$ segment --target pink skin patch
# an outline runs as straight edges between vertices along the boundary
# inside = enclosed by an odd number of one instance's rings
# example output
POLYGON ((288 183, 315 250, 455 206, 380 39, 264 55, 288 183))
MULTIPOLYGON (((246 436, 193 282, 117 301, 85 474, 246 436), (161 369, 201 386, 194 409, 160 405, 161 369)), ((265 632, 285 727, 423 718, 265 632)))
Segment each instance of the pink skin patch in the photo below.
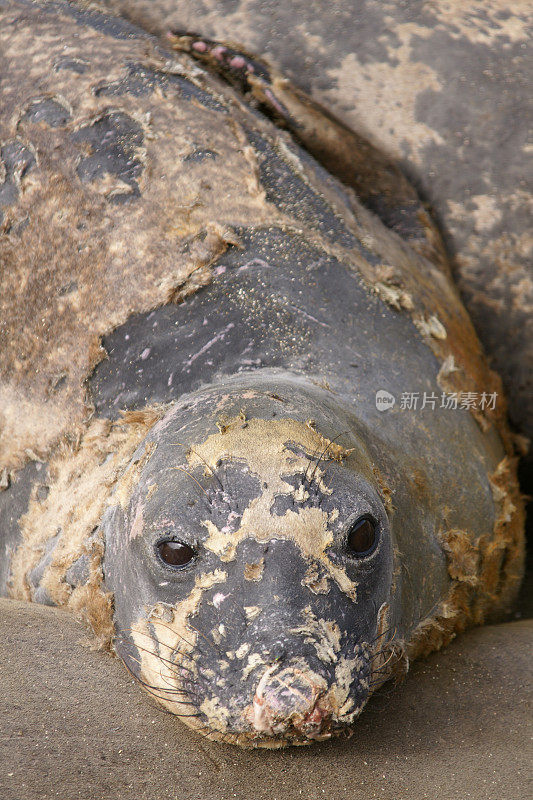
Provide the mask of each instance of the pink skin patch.
POLYGON ((218 45, 213 48, 211 52, 212 56, 218 60, 218 61, 223 62, 225 53, 227 52, 227 48, 221 45, 218 45))
POLYGON ((141 500, 139 500, 136 506, 135 512, 135 516, 133 522, 130 532, 130 540, 142 535, 143 529, 143 516, 144 506, 141 500))
POLYGON ((229 61, 229 66, 233 68, 239 69, 243 68, 246 64, 246 63, 245 59, 241 56, 235 56, 229 61))
POLYGON ((283 116, 285 115, 285 111, 276 99, 271 91, 268 89, 265 90, 265 94, 268 98, 275 109, 283 116))
POLYGON ((192 44, 192 48, 198 52, 202 53, 206 52, 208 48, 205 42, 201 41, 197 41, 192 44))
POLYGON ((213 604, 218 610, 224 601, 230 595, 224 595, 223 593, 219 592, 213 596, 213 604))
POLYGON ((323 690, 309 681, 309 686, 301 683, 302 674, 297 670, 286 669, 277 674, 278 668, 274 666, 266 670, 259 683, 254 696, 252 707, 245 710, 245 716, 257 732, 271 735, 282 733, 292 728, 304 734, 307 738, 320 740, 330 738, 331 734, 323 729, 331 718, 331 709, 328 702, 324 708, 319 705, 319 700, 323 690))

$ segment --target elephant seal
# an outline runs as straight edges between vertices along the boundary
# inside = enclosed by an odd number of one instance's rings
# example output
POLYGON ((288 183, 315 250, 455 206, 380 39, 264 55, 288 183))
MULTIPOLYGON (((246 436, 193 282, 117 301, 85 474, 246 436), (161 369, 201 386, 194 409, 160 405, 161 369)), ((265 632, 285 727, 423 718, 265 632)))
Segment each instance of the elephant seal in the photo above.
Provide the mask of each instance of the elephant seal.
MULTIPOLYGON (((3 286, 0 410, 3 428, 0 527, 4 551, 0 587, 14 598, 67 606, 90 624, 96 645, 113 649, 146 690, 178 718, 210 738, 252 747, 278 747, 325 739, 349 729, 376 688, 407 668, 408 660, 440 647, 466 627, 508 612, 520 580, 523 558, 523 511, 499 379, 488 369, 474 331, 448 274, 432 220, 396 168, 364 142, 367 180, 358 173, 352 183, 373 211, 262 115, 183 53, 173 55, 137 28, 84 4, 8 0, 1 8, 5 83, 1 95, 3 286)), ((346 132, 322 115, 321 123, 346 175, 346 132)), ((298 95, 295 128, 301 131, 322 112, 298 95)), ((262 74, 260 90, 277 94, 271 76, 262 74)))

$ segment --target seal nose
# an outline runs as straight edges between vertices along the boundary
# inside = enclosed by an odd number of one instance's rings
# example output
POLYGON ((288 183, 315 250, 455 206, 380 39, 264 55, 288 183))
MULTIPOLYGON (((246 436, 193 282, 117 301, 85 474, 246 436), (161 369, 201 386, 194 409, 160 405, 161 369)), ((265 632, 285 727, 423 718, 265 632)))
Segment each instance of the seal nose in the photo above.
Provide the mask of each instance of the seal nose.
POLYGON ((283 668, 275 665, 264 673, 257 686, 249 716, 250 723, 257 732, 271 735, 286 733, 289 729, 304 735, 310 739, 326 739, 332 735, 327 730, 332 713, 331 706, 324 695, 327 688, 325 680, 314 673, 291 667, 283 668))

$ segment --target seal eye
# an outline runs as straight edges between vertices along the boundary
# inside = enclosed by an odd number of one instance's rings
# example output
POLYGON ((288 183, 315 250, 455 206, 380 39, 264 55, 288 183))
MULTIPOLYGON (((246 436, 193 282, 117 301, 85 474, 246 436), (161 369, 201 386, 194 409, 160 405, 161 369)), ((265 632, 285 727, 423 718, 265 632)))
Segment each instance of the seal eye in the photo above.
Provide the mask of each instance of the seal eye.
POLYGON ((376 541, 376 524, 370 517, 361 517, 353 523, 348 532, 347 539, 347 547, 351 554, 358 556, 367 555, 373 548, 376 541))
POLYGON ((156 547, 161 560, 166 564, 173 567, 180 568, 185 566, 192 561, 196 554, 193 548, 181 541, 170 541, 168 540, 157 543, 156 547))

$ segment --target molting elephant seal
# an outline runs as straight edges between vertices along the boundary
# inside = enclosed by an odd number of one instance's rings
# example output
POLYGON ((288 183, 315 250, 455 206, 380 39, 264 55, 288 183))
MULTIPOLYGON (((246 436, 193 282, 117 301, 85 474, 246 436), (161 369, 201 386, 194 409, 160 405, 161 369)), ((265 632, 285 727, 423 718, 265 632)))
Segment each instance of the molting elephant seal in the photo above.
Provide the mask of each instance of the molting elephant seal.
POLYGON ((276 747, 324 739, 350 728, 373 691, 415 658, 447 643, 458 631, 508 610, 521 576, 523 517, 500 383, 487 365, 446 266, 436 227, 403 176, 387 159, 253 59, 195 37, 173 37, 177 46, 216 59, 239 89, 253 88, 254 102, 293 129, 308 153, 218 79, 198 68, 188 53, 172 54, 136 27, 84 5, 8 0, 1 9, 5 82, 2 91, 0 199, 4 256, 0 408, 4 437, 1 456, 0 529, 5 554, 0 571, 0 587, 14 597, 66 606, 85 617, 101 646, 113 647, 137 679, 164 706, 204 735, 245 746, 276 747), (350 189, 321 167, 308 152, 320 158, 350 189))

